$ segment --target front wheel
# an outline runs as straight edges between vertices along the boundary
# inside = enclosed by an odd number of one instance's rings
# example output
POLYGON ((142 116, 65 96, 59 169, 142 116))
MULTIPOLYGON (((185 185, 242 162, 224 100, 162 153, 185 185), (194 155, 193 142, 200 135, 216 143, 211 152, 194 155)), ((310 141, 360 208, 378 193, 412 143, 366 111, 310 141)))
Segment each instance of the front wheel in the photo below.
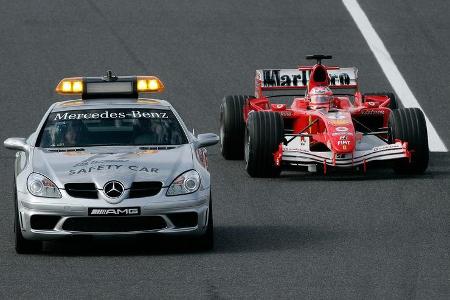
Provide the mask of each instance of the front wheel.
POLYGON ((235 96, 225 96, 220 107, 220 148, 223 157, 228 160, 241 160, 244 156, 244 138, 245 124, 243 111, 246 101, 252 96, 246 96, 239 95, 235 96))
POLYGON ((246 170, 251 177, 278 177, 281 171, 281 167, 275 165, 274 159, 274 155, 283 139, 284 133, 284 122, 280 114, 276 112, 261 111, 249 113, 245 136, 246 137, 245 152, 246 170))
POLYGON ((424 173, 427 168, 429 159, 429 153, 427 132, 425 116, 421 110, 417 108, 405 108, 393 110, 390 115, 389 121, 390 137, 392 143, 397 139, 408 143, 408 149, 411 153, 411 159, 402 159, 394 163, 394 170, 400 174, 419 174, 424 173))

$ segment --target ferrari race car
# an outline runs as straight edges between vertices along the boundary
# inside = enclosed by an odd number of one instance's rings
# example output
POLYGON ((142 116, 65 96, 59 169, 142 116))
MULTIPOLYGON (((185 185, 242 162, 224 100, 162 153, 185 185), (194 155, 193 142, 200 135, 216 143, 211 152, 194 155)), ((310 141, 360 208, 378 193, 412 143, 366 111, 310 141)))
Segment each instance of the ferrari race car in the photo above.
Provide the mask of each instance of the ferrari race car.
POLYGON ((4 141, 5 148, 16 150, 14 199, 15 245, 17 253, 28 253, 41 250, 42 241, 79 235, 96 236, 109 236, 147 234, 174 235, 190 235, 204 250, 213 247, 213 218, 210 191, 210 175, 207 169, 207 154, 204 147, 216 144, 220 138, 214 134, 200 134, 196 137, 190 133, 174 108, 166 101, 139 97, 139 93, 158 92, 164 91, 164 84, 155 76, 114 76, 109 70, 104 77, 65 78, 57 85, 56 92, 65 95, 81 95, 81 99, 57 102, 50 106, 36 130, 27 138, 10 138, 4 141))
POLYGON ((256 71, 255 86, 255 96, 225 96, 220 108, 220 137, 221 153, 225 159, 245 159, 247 173, 253 177, 271 177, 279 175, 284 166, 298 166, 306 168, 311 172, 316 172, 320 169, 326 174, 327 169, 357 168, 365 172, 369 163, 384 162, 392 165, 396 172, 406 174, 419 174, 424 172, 428 166, 429 154, 426 123, 423 112, 417 108, 399 108, 393 93, 373 93, 361 94, 357 82, 357 69, 322 65, 322 59, 332 59, 327 55, 308 55, 307 59, 318 60, 314 66, 302 66, 297 69, 265 69, 256 71), (277 103, 270 102, 277 97, 294 98, 289 106, 285 102, 277 103), (305 92, 301 96, 294 93, 299 91, 305 92), (285 92, 280 96, 279 91, 285 92))

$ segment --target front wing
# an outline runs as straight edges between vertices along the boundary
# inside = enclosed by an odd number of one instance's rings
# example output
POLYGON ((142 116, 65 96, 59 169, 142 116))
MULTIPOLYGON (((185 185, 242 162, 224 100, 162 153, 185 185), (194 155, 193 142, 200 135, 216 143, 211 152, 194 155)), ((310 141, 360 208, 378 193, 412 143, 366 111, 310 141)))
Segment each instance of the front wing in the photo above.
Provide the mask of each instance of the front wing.
POLYGON ((403 143, 398 141, 392 144, 388 144, 374 147, 368 150, 357 150, 352 153, 339 154, 331 151, 322 152, 312 151, 304 149, 294 149, 283 146, 282 161, 288 163, 298 165, 325 164, 330 166, 345 167, 351 167, 359 165, 364 165, 371 161, 377 161, 398 159, 405 158, 410 158, 410 153, 408 150, 407 143, 403 143))

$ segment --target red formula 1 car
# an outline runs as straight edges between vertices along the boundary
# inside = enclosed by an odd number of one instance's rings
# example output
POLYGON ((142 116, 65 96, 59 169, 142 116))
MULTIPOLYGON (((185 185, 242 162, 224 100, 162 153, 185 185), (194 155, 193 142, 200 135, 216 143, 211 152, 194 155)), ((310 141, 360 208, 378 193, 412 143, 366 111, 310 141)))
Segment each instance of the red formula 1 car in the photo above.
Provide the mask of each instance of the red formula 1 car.
POLYGON ((384 161, 390 161, 396 172, 407 174, 422 174, 428 166, 429 153, 426 124, 423 112, 417 108, 398 108, 394 93, 378 93, 360 94, 357 82, 357 69, 326 66, 320 62, 324 59, 332 59, 329 55, 311 55, 306 58, 318 61, 314 66, 302 66, 297 69, 265 69, 256 71, 255 86, 255 96, 225 96, 220 109, 220 130, 221 152, 225 159, 245 159, 247 172, 253 177, 267 177, 278 176, 285 165, 306 166, 310 172, 315 172, 319 167, 325 174, 329 168, 358 168, 365 172, 369 163, 384 161), (294 100, 289 106, 283 102, 273 103, 269 101, 275 97, 288 97, 294 100), (301 96, 292 93, 299 90, 303 92, 301 96), (275 94, 274 91, 284 91, 283 95, 275 94))

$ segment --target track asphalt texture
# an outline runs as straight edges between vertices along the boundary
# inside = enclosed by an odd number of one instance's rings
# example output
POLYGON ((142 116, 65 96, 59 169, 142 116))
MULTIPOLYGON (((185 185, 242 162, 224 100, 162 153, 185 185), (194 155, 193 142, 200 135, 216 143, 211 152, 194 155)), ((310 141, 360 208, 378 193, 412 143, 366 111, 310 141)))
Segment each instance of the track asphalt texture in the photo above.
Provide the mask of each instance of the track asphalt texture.
MULTIPOLYGON (((13 153, 0 148, 2 206, 0 211, 0 298, 186 298, 190 299, 251 298, 289 298, 350 299, 355 298, 446 299, 450 298, 450 187, 450 157, 448 153, 433 153, 427 174, 415 177, 399 177, 390 170, 370 169, 368 174, 332 174, 328 175, 287 172, 277 179, 252 179, 245 174, 243 162, 224 161, 216 146, 209 150, 210 169, 212 173, 216 239, 215 251, 206 253, 193 251, 182 242, 126 239, 89 242, 46 243, 44 253, 39 255, 16 255, 13 245, 13 153)), ((159 97, 170 100, 195 132, 218 132, 219 101, 227 94, 252 94, 255 69, 273 67, 288 68, 307 63, 303 56, 313 53, 332 54, 337 65, 358 67, 362 90, 369 92, 391 90, 390 85, 341 1, 210 1, 111 1, 3 1, 0 13, 0 66, 1 140, 11 136, 26 136, 32 132, 50 103, 60 98, 52 92, 60 78, 71 76, 100 75, 110 68, 118 74, 156 74, 165 82, 167 91, 159 97)), ((423 1, 359 1, 417 98, 446 144, 450 145, 448 109, 450 90, 448 79, 450 44, 447 38, 450 32, 449 7, 446 1, 434 1, 432 6, 423 1)))

